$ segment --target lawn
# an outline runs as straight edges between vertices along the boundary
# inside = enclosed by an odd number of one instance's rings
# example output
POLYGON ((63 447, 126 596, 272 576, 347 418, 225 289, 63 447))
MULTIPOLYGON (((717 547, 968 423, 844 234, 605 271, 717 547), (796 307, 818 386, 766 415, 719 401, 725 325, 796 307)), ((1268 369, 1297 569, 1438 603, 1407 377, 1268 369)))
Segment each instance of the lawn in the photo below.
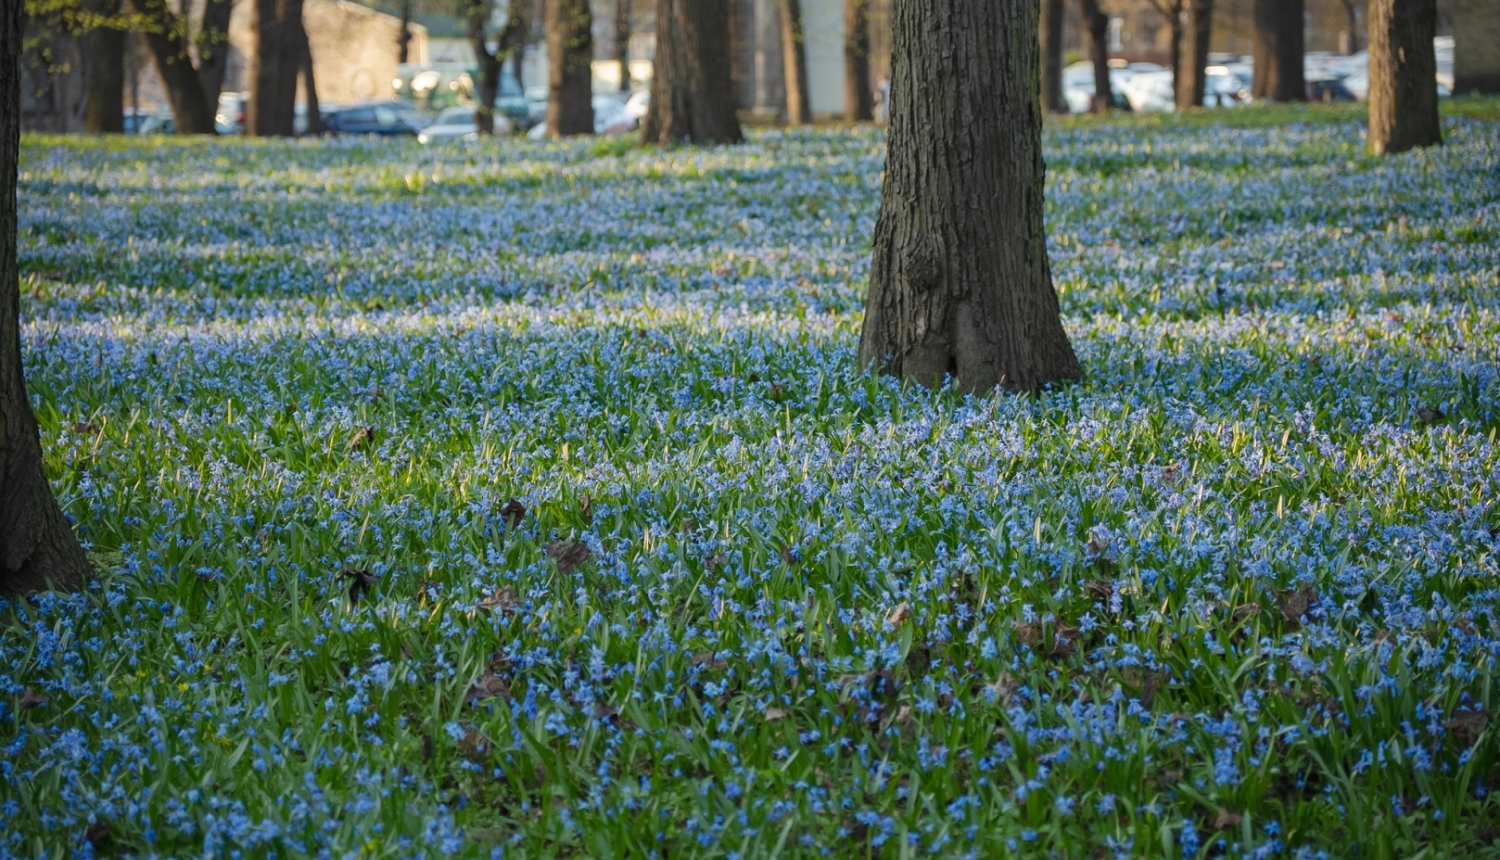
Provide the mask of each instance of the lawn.
POLYGON ((623 856, 1500 857, 1500 748, 1492 715, 1500 706, 1500 124, 1476 111, 1445 119, 1446 147, 1381 159, 1366 156, 1358 116, 1314 111, 1307 122, 1069 122, 1046 132, 1049 247, 1062 310, 1087 378, 1041 397, 971 397, 864 374, 855 362, 884 143, 876 130, 757 131, 743 147, 659 151, 606 142, 499 142, 434 150, 397 142, 110 141, 26 138, 20 196, 24 350, 50 476, 101 572, 87 593, 0 604, 0 856, 623 856))

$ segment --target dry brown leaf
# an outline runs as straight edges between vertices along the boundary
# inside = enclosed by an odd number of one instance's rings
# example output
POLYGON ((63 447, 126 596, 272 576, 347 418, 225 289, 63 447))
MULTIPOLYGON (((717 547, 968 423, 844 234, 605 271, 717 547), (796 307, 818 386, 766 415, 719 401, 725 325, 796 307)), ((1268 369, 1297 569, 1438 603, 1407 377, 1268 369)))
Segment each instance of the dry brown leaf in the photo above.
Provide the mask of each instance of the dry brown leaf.
POLYGON ((720 659, 715 659, 715 653, 710 651, 697 654, 692 657, 689 662, 689 668, 701 667, 705 667, 709 669, 721 671, 727 669, 728 666, 727 661, 720 659))
POLYGON ((468 704, 475 704, 481 701, 494 698, 511 699, 511 691, 507 682, 502 678, 492 672, 486 671, 473 684, 466 695, 465 699, 468 704))
POLYGON ((24 690, 23 694, 18 704, 18 710, 24 711, 43 706, 48 703, 48 699, 39 694, 28 685, 24 690))
POLYGON ((349 593, 351 604, 357 604, 362 597, 368 594, 379 582, 378 578, 365 569, 359 568, 347 568, 340 573, 340 577, 350 580, 349 593))
POLYGON ((1258 605, 1246 603, 1234 607, 1231 613, 1231 624, 1236 626, 1254 617, 1259 613, 1260 609, 1258 605))
POLYGON ((892 627, 899 627, 910 617, 911 613, 906 602, 902 602, 891 611, 886 619, 887 623, 892 627))
POLYGON ((375 430, 371 427, 362 427, 357 430, 349 442, 346 449, 349 452, 355 452, 373 444, 375 437, 375 430))
POLYGON ((1009 706, 1020 685, 1009 672, 1001 672, 993 683, 986 685, 986 689, 995 694, 996 698, 1005 706, 1009 706))
POLYGON ((1114 586, 1109 580, 1101 579, 1093 579, 1086 582, 1084 586, 1086 593, 1099 600, 1103 601, 1107 601, 1112 597, 1114 590, 1114 586))
POLYGON ((1014 626, 1014 632, 1016 640, 1021 644, 1034 645, 1038 643, 1041 639, 1041 625, 1034 623, 1029 623, 1016 622, 1014 626))
POLYGON ((518 604, 517 591, 513 586, 508 585, 496 590, 489 592, 476 604, 476 608, 506 611, 512 610, 518 604))
POLYGON ((1219 808, 1215 819, 1212 826, 1212 830, 1219 831, 1229 830, 1240 826, 1243 820, 1241 815, 1237 813, 1231 812, 1223 808, 1219 808))
POLYGON ((592 521, 592 508, 593 502, 590 496, 584 494, 579 501, 579 509, 580 513, 585 520, 592 521))
POLYGON ((1057 657, 1066 657, 1071 655, 1076 651, 1082 635, 1080 628, 1059 625, 1055 630, 1051 655, 1057 657))
POLYGON ((1295 591, 1278 591, 1277 602, 1281 617, 1289 629, 1295 630, 1301 626, 1301 619, 1306 616, 1316 601, 1316 594, 1310 586, 1305 586, 1295 591))
POLYGON ((1481 709, 1475 710, 1455 711, 1445 725, 1448 732, 1465 747, 1471 746, 1491 723, 1491 714, 1481 709))
POLYGON ((112 834, 108 825, 105 822, 97 821, 87 826, 84 836, 86 840, 96 849, 97 849, 110 839, 112 834))
POLYGON ((511 531, 519 528, 528 510, 522 503, 515 499, 510 499, 505 505, 500 508, 499 512, 511 531))
POLYGON ((1446 416, 1440 409, 1433 407, 1432 408, 1425 407, 1416 409, 1418 417, 1424 422, 1430 424, 1436 423, 1442 421, 1446 416))
POLYGON ((769 723, 779 721, 787 716, 786 711, 775 707, 767 707, 763 713, 764 720, 769 723))
POLYGON ((1108 550, 1111 544, 1111 540, 1106 536, 1091 536, 1087 543, 1086 548, 1089 556, 1096 558, 1103 557, 1108 550))
POLYGON ((546 553, 555 563, 559 574, 566 576, 570 575, 591 557, 592 553, 586 542, 555 541, 547 546, 546 553))
POLYGON ((618 715, 618 710, 606 702, 601 700, 595 700, 592 706, 591 711, 593 718, 602 722, 611 723, 617 719, 618 715))

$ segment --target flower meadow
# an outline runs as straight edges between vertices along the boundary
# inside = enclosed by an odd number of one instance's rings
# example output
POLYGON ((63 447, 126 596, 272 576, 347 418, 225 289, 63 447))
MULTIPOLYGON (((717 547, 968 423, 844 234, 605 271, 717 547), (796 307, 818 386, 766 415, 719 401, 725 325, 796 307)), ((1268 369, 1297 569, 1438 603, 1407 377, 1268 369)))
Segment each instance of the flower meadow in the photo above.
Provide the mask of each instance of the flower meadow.
POLYGON ((442 150, 394 142, 25 140, 20 197, 24 351, 50 475, 100 573, 87 592, 0 602, 0 855, 22 857, 804 856, 1313 857, 1500 856, 1496 723, 1500 602, 1500 122, 1450 117, 1443 148, 1373 160, 1353 118, 1265 125, 1071 123, 1046 131, 1048 247, 1066 324, 1086 379, 1040 396, 972 396, 863 373, 855 359, 884 148, 878 130, 763 131, 736 148, 654 150, 607 142, 491 142, 442 150))

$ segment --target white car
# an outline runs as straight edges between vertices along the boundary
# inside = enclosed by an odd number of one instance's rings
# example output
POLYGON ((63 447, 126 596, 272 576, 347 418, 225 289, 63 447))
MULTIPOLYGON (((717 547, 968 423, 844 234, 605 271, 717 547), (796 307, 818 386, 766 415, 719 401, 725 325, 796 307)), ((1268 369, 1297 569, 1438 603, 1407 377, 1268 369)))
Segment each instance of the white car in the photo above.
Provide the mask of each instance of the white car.
MULTIPOLYGON (((441 112, 434 123, 418 133, 418 142, 424 145, 438 144, 467 139, 477 139, 478 129, 475 117, 475 109, 471 106, 450 107, 441 112)), ((503 118, 496 117, 497 121, 504 122, 503 118)))
POLYGON ((1170 70, 1137 72, 1124 84, 1123 92, 1134 112, 1164 112, 1174 110, 1173 76, 1170 70))

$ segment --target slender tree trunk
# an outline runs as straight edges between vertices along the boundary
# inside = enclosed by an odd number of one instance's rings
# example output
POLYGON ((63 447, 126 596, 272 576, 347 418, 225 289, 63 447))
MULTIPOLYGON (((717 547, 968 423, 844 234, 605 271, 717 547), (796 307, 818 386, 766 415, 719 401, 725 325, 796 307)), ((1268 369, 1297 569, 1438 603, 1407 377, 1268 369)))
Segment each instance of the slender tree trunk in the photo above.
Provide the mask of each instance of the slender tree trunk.
POLYGON ((293 137, 296 90, 302 52, 299 37, 302 32, 302 0, 251 0, 253 13, 252 25, 256 35, 256 50, 250 66, 251 89, 246 121, 247 135, 293 137))
POLYGON ((1341 4, 1347 17, 1349 37, 1349 48, 1348 52, 1351 56, 1360 50, 1358 8, 1354 0, 1341 0, 1341 4))
POLYGON ((1280 102, 1306 101, 1306 89, 1304 70, 1304 0, 1254 0, 1255 39, 1254 44, 1254 72, 1252 86, 1252 97, 1280 102))
MULTIPOLYGON (((1154 9, 1169 26, 1169 66, 1173 75, 1174 87, 1181 78, 1182 53, 1183 49, 1183 34, 1184 0, 1151 0, 1154 9)), ((1178 108, 1183 107, 1174 97, 1174 102, 1178 108)))
POLYGON ((1088 51, 1094 66, 1095 76, 1095 96, 1093 106, 1093 113, 1106 114, 1113 104, 1113 96, 1108 64, 1108 43, 1107 39, 1108 17, 1101 9, 1098 0, 1079 0, 1088 51))
POLYGON ((198 41, 199 50, 198 77, 206 101, 215 112, 227 70, 230 47, 228 34, 233 4, 232 0, 207 0, 198 41))
POLYGON ((780 28, 786 95, 786 106, 788 122, 792 125, 806 125, 811 123, 811 114, 806 59, 805 42, 800 0, 780 0, 779 9, 780 28))
POLYGON ((1441 145, 1442 139, 1437 106, 1436 63, 1433 41, 1436 24, 1436 0, 1372 0, 1369 7, 1369 149, 1375 154, 1397 153, 1417 147, 1441 145))
POLYGON ((1064 98, 1061 78, 1065 8, 1065 0, 1041 0, 1040 20, 1041 93, 1043 109, 1050 113, 1066 113, 1068 109, 1064 98))
POLYGON ((895 0, 893 5, 892 106, 885 177, 875 235, 869 294, 859 356, 862 363, 932 387, 951 377, 966 391, 1031 390, 1080 376, 1080 367, 1062 326, 1047 255, 1043 225, 1043 175, 1040 104, 1038 5, 1032 0, 895 0))
POLYGON ((548 134, 555 137, 594 133, 591 81, 591 63, 593 55, 592 16, 588 0, 546 0, 546 23, 549 63, 549 94, 546 118, 548 134))
POLYGON ((1493 0, 1452 0, 1452 11, 1454 30, 1454 95, 1479 94, 1500 94, 1500 4, 1493 0))
MULTIPOLYGON (((467 7, 467 36, 476 59, 478 70, 476 88, 475 119, 479 135, 492 135, 494 127, 494 106, 498 93, 503 54, 499 51, 491 53, 488 47, 484 28, 490 12, 489 0, 469 0, 467 7)), ((511 0, 512 8, 520 5, 519 0, 511 0)))
POLYGON ((90 578, 90 566, 65 516, 59 508, 44 471, 38 428, 24 381, 20 344, 20 303, 17 248, 17 181, 20 105, 20 50, 24 30, 22 2, 0 3, 0 135, 0 593, 14 594, 46 589, 77 590, 90 578))
POLYGON ((703 144, 742 142, 743 138, 736 111, 730 64, 728 5, 700 0, 657 0, 657 44, 650 104, 642 129, 643 143, 665 145, 686 141, 703 144))
POLYGON ((1201 108, 1206 94, 1206 69, 1212 28, 1213 0, 1187 0, 1185 12, 1188 19, 1183 46, 1178 64, 1178 71, 1174 76, 1175 99, 1177 110, 1191 110, 1201 108))
MULTIPOLYGON (((124 72, 126 31, 112 26, 97 26, 83 36, 83 60, 86 88, 84 127, 86 133, 95 134, 124 132, 124 72)), ((86 4, 90 11, 105 17, 116 17, 121 11, 121 0, 105 0, 86 4)))
POLYGON ((410 26, 412 13, 412 0, 402 0, 400 7, 400 24, 397 37, 398 55, 398 65, 405 65, 409 63, 409 48, 412 37, 410 26))
POLYGON ((873 120, 873 93, 870 77, 870 55, 869 0, 845 0, 845 38, 844 42, 846 119, 856 122, 873 120))
POLYGON ((324 133, 319 99, 317 93, 313 59, 309 39, 304 26, 301 33, 301 78, 304 89, 306 117, 306 134, 315 136, 324 133))
POLYGON ((188 52, 186 22, 169 7, 166 0, 131 0, 132 6, 142 20, 142 35, 167 94, 178 134, 215 134, 214 118, 216 105, 209 103, 188 52))
POLYGON ((619 91, 628 92, 631 87, 631 75, 629 65, 629 45, 632 33, 631 18, 631 0, 616 0, 616 52, 620 70, 619 91))

